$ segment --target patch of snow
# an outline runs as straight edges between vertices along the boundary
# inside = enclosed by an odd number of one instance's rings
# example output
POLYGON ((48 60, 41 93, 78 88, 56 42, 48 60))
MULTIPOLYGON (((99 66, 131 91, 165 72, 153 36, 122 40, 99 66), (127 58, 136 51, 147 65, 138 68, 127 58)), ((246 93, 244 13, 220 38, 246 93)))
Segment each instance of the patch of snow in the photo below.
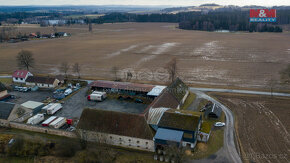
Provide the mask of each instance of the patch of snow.
POLYGON ((157 49, 151 53, 156 55, 164 53, 170 50, 170 48, 171 48, 177 45, 179 43, 165 43, 159 46, 157 46, 157 49))
MULTIPOLYGON (((212 41, 204 44, 202 44, 204 45, 200 47, 195 49, 192 53, 192 55, 201 55, 209 57, 215 55, 218 51, 219 50, 223 48, 219 45, 218 46, 219 41, 212 41)), ((206 57, 205 59, 207 59, 206 57)))
POLYGON ((122 49, 118 51, 107 55, 106 58, 111 58, 119 55, 123 52, 127 52, 136 48, 137 47, 139 46, 137 45, 132 45, 127 48, 123 49, 122 49))

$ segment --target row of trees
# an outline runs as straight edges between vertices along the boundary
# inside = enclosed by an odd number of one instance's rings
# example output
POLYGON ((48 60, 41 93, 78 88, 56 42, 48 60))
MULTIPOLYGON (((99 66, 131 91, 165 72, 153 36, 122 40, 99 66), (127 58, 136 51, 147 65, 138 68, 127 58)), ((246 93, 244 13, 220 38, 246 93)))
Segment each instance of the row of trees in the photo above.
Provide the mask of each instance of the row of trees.
MULTIPOLYGON (((277 25, 283 23, 279 23, 279 18, 281 17, 278 17, 278 22, 269 24, 270 23, 250 23, 249 20, 249 15, 248 11, 246 12, 238 11, 234 11, 232 12, 209 12, 211 13, 205 15, 201 14, 196 14, 192 17, 189 19, 182 20, 179 24, 179 28, 189 30, 198 30, 209 31, 220 30, 239 31, 260 32, 282 32, 282 28, 277 25)), ((289 18, 287 19, 290 19, 290 15, 289 18)))
POLYGON ((141 15, 137 14, 121 13, 111 13, 101 17, 93 19, 85 19, 85 23, 96 23, 100 24, 104 23, 127 22, 166 22, 179 23, 179 27, 182 29, 191 30, 202 30, 207 31, 222 30, 239 31, 262 32, 282 32, 282 28, 277 25, 290 24, 290 10, 280 10, 277 14, 277 23, 272 23, 267 25, 262 23, 249 23, 249 11, 233 10, 235 11, 229 11, 209 12, 208 14, 204 14, 201 12, 187 12, 175 14, 145 14, 141 15))

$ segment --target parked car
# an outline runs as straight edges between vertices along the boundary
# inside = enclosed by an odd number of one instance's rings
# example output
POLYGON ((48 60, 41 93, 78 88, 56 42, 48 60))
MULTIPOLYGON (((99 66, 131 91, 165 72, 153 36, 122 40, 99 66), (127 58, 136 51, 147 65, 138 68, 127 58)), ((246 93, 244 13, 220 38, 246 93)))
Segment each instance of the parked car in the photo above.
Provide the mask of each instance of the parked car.
POLYGON ((225 126, 225 123, 223 122, 217 122, 213 125, 216 127, 221 127, 225 126))
POLYGON ((67 127, 67 131, 71 131, 71 132, 75 130, 75 127, 71 126, 68 128, 67 127))
POLYGON ((14 140, 13 138, 9 140, 8 145, 10 146, 15 142, 15 138, 14 140))
POLYGON ((139 99, 137 99, 136 98, 135 103, 143 103, 143 100, 139 99))
POLYGON ((67 96, 72 93, 72 89, 68 88, 70 89, 66 89, 64 93, 65 96, 67 96))
POLYGON ((18 86, 14 86, 14 91, 19 91, 20 87, 18 86))
POLYGON ((31 91, 36 91, 40 88, 37 86, 35 86, 31 88, 31 91))
POLYGON ((25 87, 20 87, 19 91, 22 92, 27 92, 31 90, 31 88, 25 87))

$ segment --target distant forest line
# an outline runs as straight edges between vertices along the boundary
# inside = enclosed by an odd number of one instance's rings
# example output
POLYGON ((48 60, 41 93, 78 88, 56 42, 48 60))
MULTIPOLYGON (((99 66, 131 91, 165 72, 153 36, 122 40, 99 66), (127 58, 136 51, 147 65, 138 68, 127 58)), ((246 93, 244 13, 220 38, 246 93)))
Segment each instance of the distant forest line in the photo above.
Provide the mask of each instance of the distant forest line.
MULTIPOLYGON (((277 22, 273 23, 249 23, 249 11, 242 11, 238 10, 230 11, 223 11, 215 12, 211 11, 207 13, 201 12, 186 12, 174 14, 143 14, 121 13, 110 13, 100 17, 96 18, 84 18, 84 22, 88 24, 93 23, 101 24, 106 23, 131 22, 158 22, 179 23, 179 28, 187 30, 197 30, 210 31, 221 30, 238 31, 261 32, 282 32, 280 25, 290 24, 290 10, 289 9, 285 10, 277 10, 277 22)), ((42 19, 64 19, 64 17, 73 14, 82 14, 82 12, 54 13, 42 13, 17 12, 13 13, 0 13, 0 21, 14 20, 15 23, 21 23, 23 20, 36 17, 42 19)), ((68 25, 77 23, 73 18, 67 19, 66 17, 66 24, 68 25)))

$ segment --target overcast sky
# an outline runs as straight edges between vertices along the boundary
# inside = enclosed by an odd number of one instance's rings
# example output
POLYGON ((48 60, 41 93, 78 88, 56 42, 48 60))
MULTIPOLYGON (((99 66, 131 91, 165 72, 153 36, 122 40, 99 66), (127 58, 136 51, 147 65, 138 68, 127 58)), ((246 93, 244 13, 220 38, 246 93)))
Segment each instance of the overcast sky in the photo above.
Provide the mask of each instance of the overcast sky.
POLYGON ((193 6, 208 3, 214 3, 224 5, 237 5, 241 6, 248 5, 261 5, 265 6, 284 5, 290 5, 290 0, 0 0, 0 6, 3 5, 161 5, 182 6, 193 6))

